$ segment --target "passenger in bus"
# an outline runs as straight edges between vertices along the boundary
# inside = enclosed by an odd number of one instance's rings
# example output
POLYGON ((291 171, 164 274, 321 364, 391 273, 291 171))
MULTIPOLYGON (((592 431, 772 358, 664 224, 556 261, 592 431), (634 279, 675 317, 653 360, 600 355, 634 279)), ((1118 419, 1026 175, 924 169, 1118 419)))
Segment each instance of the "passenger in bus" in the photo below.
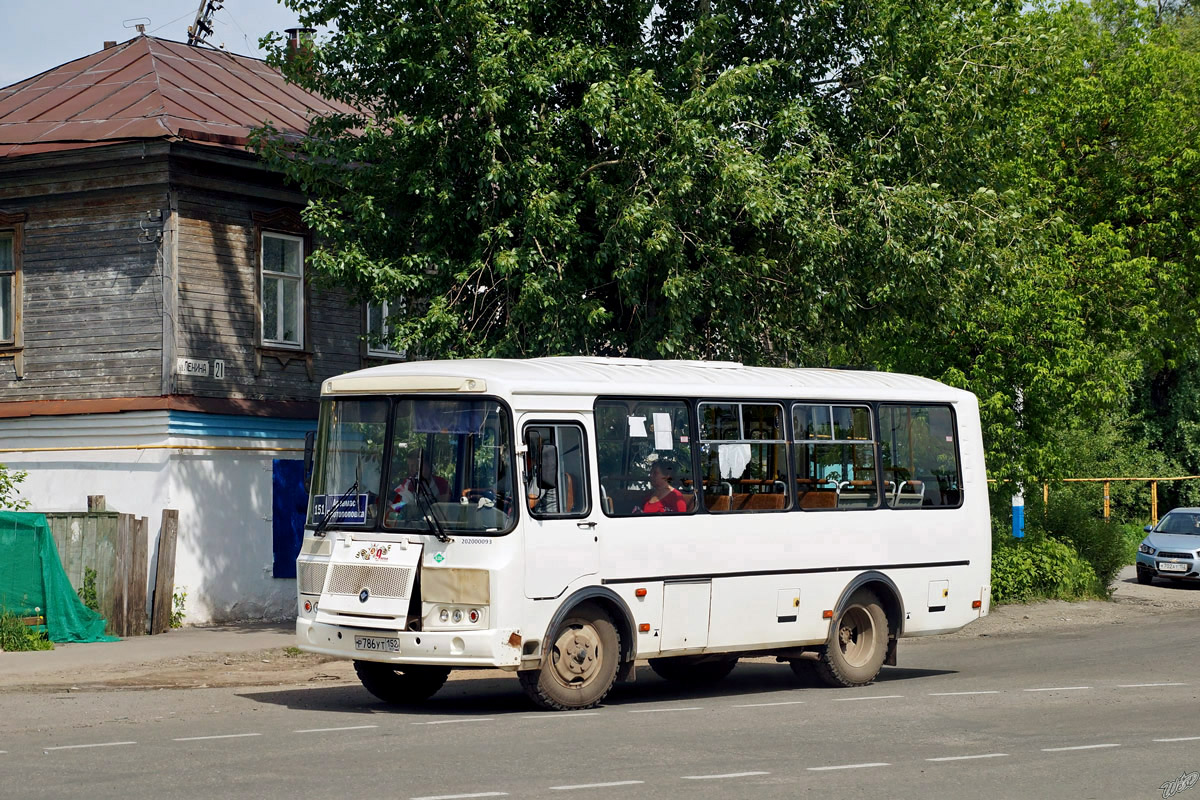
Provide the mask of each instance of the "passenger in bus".
POLYGON ((427 454, 420 448, 411 448, 407 455, 407 477, 397 484, 393 493, 392 509, 397 512, 409 505, 416 503, 416 495, 419 481, 423 481, 438 502, 449 502, 451 491, 449 482, 440 476, 433 474, 431 464, 427 454))
POLYGON ((633 509, 633 513, 686 513, 688 506, 685 496, 671 485, 674 475, 674 465, 666 461, 660 460, 654 462, 650 469, 649 475, 651 490, 649 495, 642 505, 633 509))

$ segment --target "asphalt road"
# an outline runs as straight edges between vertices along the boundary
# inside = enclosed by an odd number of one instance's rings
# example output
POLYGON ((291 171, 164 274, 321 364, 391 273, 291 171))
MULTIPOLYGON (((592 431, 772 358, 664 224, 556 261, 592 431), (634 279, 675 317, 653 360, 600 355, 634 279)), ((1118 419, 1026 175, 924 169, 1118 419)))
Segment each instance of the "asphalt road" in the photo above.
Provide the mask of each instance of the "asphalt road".
MULTIPOLYGON (((638 682, 617 688, 604 707, 588 712, 552 713, 531 710, 514 679, 454 679, 421 711, 393 711, 354 686, 318 686, 279 690, 215 689, 0 695, 0 798, 284 798, 363 797, 396 798, 691 798, 1151 798, 1164 796, 1162 785, 1200 770, 1200 667, 1195 612, 1178 612, 1127 624, 984 638, 945 638, 902 642, 899 668, 885 668, 877 684, 859 689, 836 690, 801 684, 784 664, 745 661, 719 686, 699 692, 680 690, 641 668, 638 682)), ((1172 796, 1200 800, 1200 782, 1172 796)))

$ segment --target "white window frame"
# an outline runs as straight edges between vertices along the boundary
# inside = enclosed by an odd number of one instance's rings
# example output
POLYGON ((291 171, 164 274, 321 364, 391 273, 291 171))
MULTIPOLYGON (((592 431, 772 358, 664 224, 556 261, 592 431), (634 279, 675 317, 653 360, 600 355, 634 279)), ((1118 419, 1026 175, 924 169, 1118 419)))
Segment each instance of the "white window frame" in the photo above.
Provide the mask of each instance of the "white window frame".
POLYGON ((305 342, 305 303, 304 280, 305 242, 304 237, 275 231, 263 230, 261 234, 259 258, 260 272, 260 294, 259 311, 262 342, 263 346, 302 350, 305 342), (297 315, 295 340, 278 338, 279 330, 268 332, 265 323, 265 286, 268 279, 280 282, 280 291, 276 293, 277 319, 280 325, 284 318, 284 288, 290 285, 290 290, 295 292, 297 315), (299 276, 266 269, 264 255, 265 243, 268 238, 272 238, 297 243, 299 250, 299 276))
MULTIPOLYGON (((387 320, 394 301, 383 300, 380 304, 368 301, 366 305, 366 315, 365 325, 367 337, 367 356, 374 358, 383 358, 399 360, 405 359, 407 354, 405 350, 396 350, 390 344, 391 330, 387 320), (382 329, 378 331, 372 330, 372 311, 375 307, 381 309, 381 323, 382 329)), ((399 305, 403 307, 402 301, 399 305)))

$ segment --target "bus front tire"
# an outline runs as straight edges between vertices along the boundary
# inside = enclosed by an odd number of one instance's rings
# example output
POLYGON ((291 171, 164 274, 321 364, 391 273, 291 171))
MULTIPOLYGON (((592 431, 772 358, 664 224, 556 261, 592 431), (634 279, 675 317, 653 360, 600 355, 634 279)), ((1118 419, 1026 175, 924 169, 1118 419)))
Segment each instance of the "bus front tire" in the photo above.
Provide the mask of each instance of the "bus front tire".
POLYGON ((540 669, 518 672, 522 687, 531 700, 541 708, 552 710, 574 710, 591 708, 599 704, 612 688, 620 662, 620 636, 608 615, 595 605, 585 603, 575 608, 559 626, 553 635, 540 669))
POLYGON ((429 698, 443 686, 450 672, 450 667, 411 665, 396 666, 384 663, 363 661, 354 661, 355 670, 363 686, 378 699, 393 705, 407 705, 419 703, 429 698))
POLYGON ((878 598, 873 592, 864 589, 855 592, 833 625, 828 642, 816 664, 817 675, 828 685, 836 687, 854 687, 868 685, 876 678, 886 656, 889 632, 887 618, 878 598))
POLYGON ((676 657, 649 659, 649 666, 660 677, 666 680, 690 686, 700 686, 714 684, 726 678, 738 663, 738 657, 721 658, 680 656, 676 657))

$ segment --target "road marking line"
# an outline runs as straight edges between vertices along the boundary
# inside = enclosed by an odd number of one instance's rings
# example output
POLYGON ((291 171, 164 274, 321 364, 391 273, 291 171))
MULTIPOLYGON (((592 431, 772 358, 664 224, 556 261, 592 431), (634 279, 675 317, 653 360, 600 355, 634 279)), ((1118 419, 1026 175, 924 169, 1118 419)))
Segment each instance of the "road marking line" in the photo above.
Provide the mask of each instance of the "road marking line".
POLYGON ((904 698, 900 695, 889 695, 885 696, 856 697, 848 698, 835 698, 835 701, 842 702, 863 701, 889 699, 904 698))
POLYGON ((1187 683, 1175 682, 1163 682, 1161 683, 1148 683, 1140 684, 1120 685, 1116 688, 1137 688, 1158 687, 1181 686, 1189 685, 1187 683))
POLYGON ((263 735, 260 733, 244 733, 240 734, 232 734, 176 738, 172 740, 180 742, 238 738, 255 737, 263 735))
POLYGON ((581 717, 585 717, 598 715, 602 712, 571 712, 569 713, 545 713, 537 715, 531 715, 523 716, 522 719, 535 720, 550 720, 569 719, 581 717))
POLYGON ((682 779, 691 780, 710 780, 767 775, 771 773, 764 771, 750 771, 746 772, 708 775, 702 775, 682 776, 682 779))
POLYGON ((867 763, 853 764, 844 765, 817 767, 812 767, 806 769, 809 771, 827 771, 836 770, 855 769, 877 767, 890 766, 890 763, 880 762, 871 762, 867 763))
POLYGON ((465 800, 468 798, 499 797, 508 796, 507 792, 484 792, 478 793, 447 795, 415 797, 410 800, 465 800))
POLYGON ((1164 742, 1168 743, 1170 742, 1193 741, 1200 740, 1200 736, 1194 736, 1190 737, 1166 738, 1152 740, 1155 742, 1164 742))
POLYGON ((785 701, 781 702, 774 702, 750 704, 736 705, 731 707, 738 708, 766 707, 773 706, 782 706, 800 704, 802 704, 806 701, 785 701))
POLYGON ((44 747, 42 751, 51 751, 88 748, 129 745, 134 745, 138 742, 130 741, 115 742, 62 746, 44 747))
POLYGON ((629 711, 629 713, 658 713, 703 710, 702 707, 683 707, 681 708, 667 708, 645 709, 634 709, 629 711))
POLYGON ((627 780, 614 782, 573 785, 553 786, 548 788, 552 790, 561 791, 580 789, 599 788, 642 784, 645 782, 638 780, 627 780))
POLYGON ((416 725, 434 725, 460 723, 488 721, 494 721, 494 718, 465 718, 461 719, 440 720, 421 722, 416 722, 410 723, 416 725))
POLYGON ((1056 752, 1082 750, 1118 747, 1122 745, 1115 743, 1109 743, 1107 744, 1098 744, 1066 747, 1050 748, 1042 748, 1042 752, 1056 752))
POLYGON ((341 731, 367 729, 380 727, 377 725, 359 725, 357 726, 334 727, 311 729, 303 729, 294 731, 294 733, 336 732, 341 731))
POLYGON ((931 693, 927 696, 956 696, 979 695, 996 694, 1000 692, 997 690, 990 690, 986 691, 972 691, 931 693))
POLYGON ((990 754, 971 755, 947 757, 929 758, 924 760, 934 762, 941 762, 978 759, 1000 757, 1007 757, 1009 754, 999 753, 988 753, 990 754))
POLYGON ((1068 687, 1054 687, 1038 688, 1024 689, 1025 692, 1038 692, 1061 691, 1086 690, 1093 688, 1089 686, 1070 686, 1068 687))

